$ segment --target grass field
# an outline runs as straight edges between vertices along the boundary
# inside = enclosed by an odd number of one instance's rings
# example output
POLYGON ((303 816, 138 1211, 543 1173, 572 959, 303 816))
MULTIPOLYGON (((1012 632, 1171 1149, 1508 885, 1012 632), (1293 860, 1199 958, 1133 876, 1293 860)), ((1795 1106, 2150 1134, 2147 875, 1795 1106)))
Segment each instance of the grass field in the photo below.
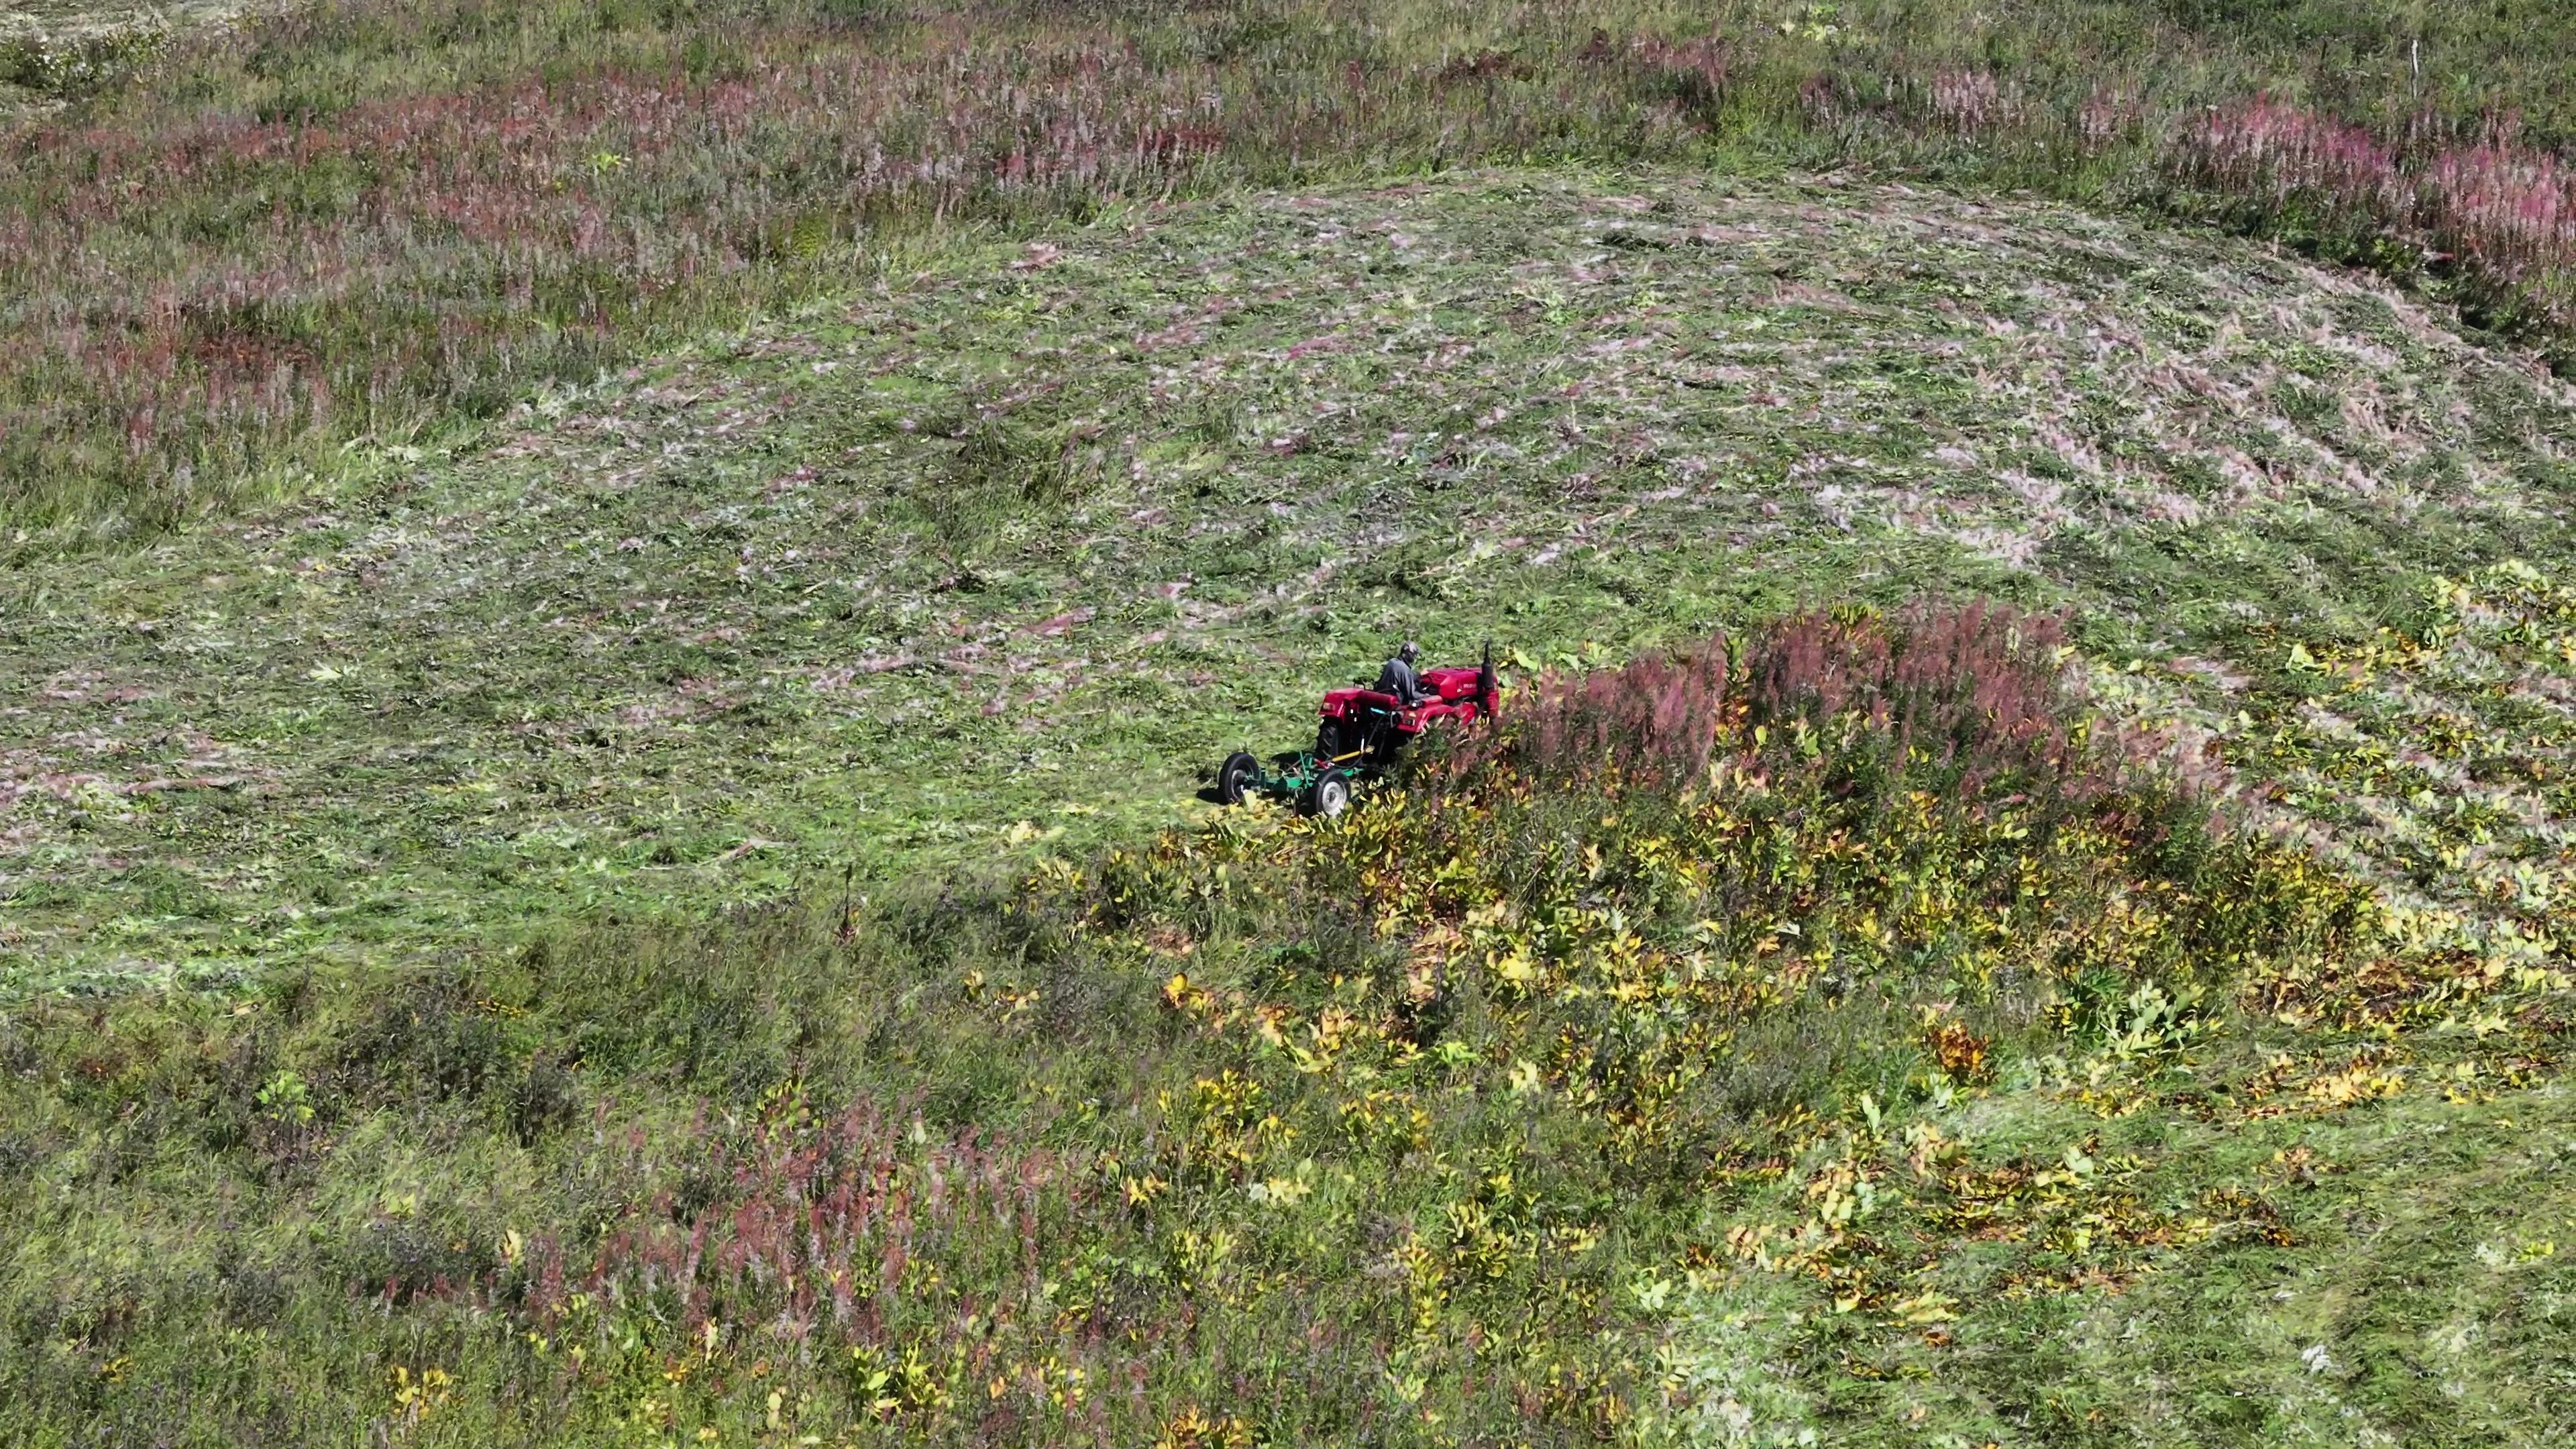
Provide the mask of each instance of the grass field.
POLYGON ((2571 132, 2566 11, 2554 5, 2113 6, 2062 0, 2000 14, 1945 4, 1679 6, 1636 0, 1582 14, 1475 4, 911 7, 819 0, 736 5, 360 1, 254 11, 223 25, 99 23, 0 42, 0 70, 45 99, 0 158, 0 512, 62 545, 135 539, 338 484, 369 448, 451 441, 550 384, 581 383, 660 348, 836 288, 888 241, 1048 226, 1112 203, 1501 163, 1861 166, 2198 217, 2386 268, 2541 346, 2556 346, 2576 265, 2576 187, 2558 154, 2571 132))
POLYGON ((1621 6, 1597 14, 1435 7, 366 4, 248 15, 25 8, 0 22, 0 325, 0 1016, 0 1441, 36 1443, 2187 1445, 2556 1443, 2576 1428, 2576 1134, 2567 902, 2576 890, 2576 389, 2550 371, 2571 248, 2565 14, 2542 6, 1621 6), (1515 691, 1509 726, 1325 825, 1200 801, 1221 755, 1306 741, 1314 698, 1411 636, 1444 661, 1493 641, 1515 691))
MULTIPOLYGON (((428 957, 587 909, 689 908, 1040 846, 1108 839, 1168 820, 1225 748, 1299 743, 1306 697, 1415 631, 1448 658, 1493 635, 1511 658, 1602 661, 1690 630, 1814 600, 1980 590, 2078 612, 2088 647, 2204 724, 2256 710, 2244 748, 2269 748, 2292 643, 2319 659, 2448 608, 2426 591, 2511 557, 2560 570, 2569 430, 2564 387, 2461 343, 2419 307, 2347 278, 2240 247, 2042 208, 1855 185, 1500 173, 1117 214, 1087 229, 887 273, 852 299, 531 410, 469 457, 388 458, 373 491, 82 566, 14 571, 5 645, 15 981, 235 979, 260 960, 428 957)), ((2511 786, 2445 769, 2424 785, 2464 801, 2511 786)), ((2304 809, 2350 835, 2376 828, 2322 795, 2304 809)), ((2504 711, 2456 678, 2432 686, 2473 716, 2504 711)), ((2409 710, 2382 702, 2350 727, 2403 733, 2409 710)))
POLYGON ((2343 1443, 2544 1443, 2567 1428, 2572 1132, 2562 1074, 2571 984, 2557 959, 2398 909, 2298 849, 2222 831, 2063 709, 2045 621, 1844 614, 1747 634, 1700 665, 1605 675, 1523 705, 1505 747, 1321 829, 1262 811, 1125 850, 1052 861, 990 891, 934 883, 849 914, 784 906, 692 929, 596 929, 506 958, 397 974, 286 973, 253 992, 30 1003, 5 1018, 13 1241, 0 1294, 15 1349, 0 1419, 22 1441, 557 1443, 2343 1443))
MULTIPOLYGON (((1855 182, 1517 170, 1108 213, 1088 227, 887 268, 841 300, 528 409, 470 454, 387 457, 368 491, 11 583, 12 1148, 31 1168, 7 1206, 25 1424, 214 1439, 391 1432, 461 1441, 860 1432, 997 1441, 1486 1441, 1530 1414, 1541 1437, 1868 1442, 2271 1442, 2359 1425, 2415 1443, 2538 1439, 2563 1425, 2563 947, 2569 660, 2566 387, 2384 288, 2251 246, 2058 209, 1855 182), (1631 1202, 1602 1137, 1630 1117, 1573 1091, 1556 1126, 1434 1103, 1508 1101, 1561 1019, 1545 1011, 1435 1056, 1381 950, 1440 957, 1457 917, 1376 908, 1325 835, 1193 837, 1191 792, 1222 750, 1301 740, 1306 698, 1412 632, 1446 658, 1493 634, 1516 673, 1604 664, 1804 604, 1931 594, 2067 609, 2090 703, 2262 827, 2396 915, 2341 955, 2256 923, 2226 967, 2158 928, 2077 948, 2104 869, 2156 891, 2246 891, 2154 854, 2067 858, 1987 924, 1889 939, 1889 964, 1796 982, 1856 948, 1840 892, 1989 896, 2017 827, 1873 824, 1924 864, 1717 902, 1660 887, 1620 908, 1660 951, 1724 921, 1727 959, 1760 962, 1760 923, 1843 939, 1696 1038, 1651 1192, 1631 1202), (1001 1301, 996 1240, 960 1218, 934 1278, 816 1339, 740 1281, 705 1312, 604 1291, 665 1221, 734 1234, 856 1170, 909 1113, 890 1171, 1022 1173, 1045 1304, 981 1347, 934 1316, 1001 1301), (1419 1261, 1417 1296, 1349 1298, 1345 1347, 1291 1363, 1328 1303, 1440 1244, 1534 1259, 1419 1261), (1495 1132, 1525 1133, 1534 1217, 1497 1239, 1443 1237, 1493 1211, 1495 1132), (1340 1011, 1380 1043, 1323 1079, 1276 1014, 1340 1011), (1947 1086, 1919 1014, 1949 1006, 1992 1060, 1947 1086), (1183 853, 1129 888, 1099 853, 1170 824, 1183 853), (1276 978, 1263 953, 1355 951, 1323 976, 1276 978), (1176 1315, 1210 1334, 1152 1353, 1141 1324, 1176 1315), (738 1162, 740 1199, 708 1198, 697 1162, 738 1162), (1541 1244, 1598 1232, 1618 1251, 1562 1262, 1541 1244), (1525 1317, 1502 1368, 1478 1371, 1478 1343, 1525 1317), (1388 1156, 1375 1112, 1429 1133, 1388 1156), (1313 882, 1206 914, 1259 879, 1313 882), (587 1358, 548 1368, 570 1312, 587 1358), (2008 969, 1942 940, 2037 953, 2008 969), (1113 1209, 1175 1183, 1169 1215, 1113 1209), (1214 1131, 1227 1168, 1170 1145, 1214 1131)), ((1788 814, 1777 860, 1837 857, 1831 815, 1788 814)), ((1620 970, 1616 932, 1551 945, 1573 971, 1620 970)), ((1544 874, 1491 883, 1516 919, 1549 920, 1544 874)), ((1525 833, 1459 858, 1523 860, 1525 833)))

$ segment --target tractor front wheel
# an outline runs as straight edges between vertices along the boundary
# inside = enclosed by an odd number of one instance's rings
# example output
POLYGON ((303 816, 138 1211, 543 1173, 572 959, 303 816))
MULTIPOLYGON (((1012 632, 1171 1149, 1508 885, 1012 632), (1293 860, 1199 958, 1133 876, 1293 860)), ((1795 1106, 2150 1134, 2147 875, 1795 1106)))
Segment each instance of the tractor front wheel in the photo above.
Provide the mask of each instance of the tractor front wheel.
POLYGON ((1345 812, 1351 803, 1352 793, 1350 776, 1338 768, 1327 768, 1318 774, 1309 788, 1304 802, 1306 814, 1327 819, 1335 818, 1345 812))
POLYGON ((1238 751, 1228 756, 1217 774, 1215 788, 1220 803, 1230 806, 1242 804, 1249 784, 1259 777, 1259 763, 1249 752, 1238 751))

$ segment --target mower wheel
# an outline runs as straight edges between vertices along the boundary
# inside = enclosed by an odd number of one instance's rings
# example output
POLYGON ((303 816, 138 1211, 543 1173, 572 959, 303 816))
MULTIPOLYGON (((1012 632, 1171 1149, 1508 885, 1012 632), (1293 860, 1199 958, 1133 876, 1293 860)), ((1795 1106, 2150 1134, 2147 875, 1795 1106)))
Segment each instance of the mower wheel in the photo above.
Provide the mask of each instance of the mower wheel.
POLYGON ((1230 806, 1242 804, 1248 785, 1259 776, 1259 763, 1249 752, 1238 751, 1228 756, 1221 766, 1216 778, 1215 787, 1220 803, 1230 806))
POLYGON ((1342 769, 1329 767, 1318 774, 1310 786, 1302 803, 1307 814, 1327 819, 1338 817, 1349 807, 1352 798, 1351 779, 1342 769))

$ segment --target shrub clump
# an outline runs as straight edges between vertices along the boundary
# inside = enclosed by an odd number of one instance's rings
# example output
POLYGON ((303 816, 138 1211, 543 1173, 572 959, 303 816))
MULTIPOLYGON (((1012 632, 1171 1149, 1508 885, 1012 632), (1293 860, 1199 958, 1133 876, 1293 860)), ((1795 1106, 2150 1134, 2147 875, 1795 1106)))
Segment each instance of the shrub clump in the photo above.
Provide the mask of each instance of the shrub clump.
POLYGON ((1514 705, 1504 730, 1466 743, 1447 760, 1452 782, 1500 767, 1538 780, 1582 788, 1670 789, 1703 775, 1722 740, 1740 739, 1765 752, 1777 741, 1806 760, 1834 759, 1846 794, 1866 788, 1853 774, 1865 770, 1881 789, 1899 773, 1930 771, 1940 785, 1974 794, 2001 780, 2071 799, 2095 798, 2114 784, 2120 762, 2067 707, 2059 676, 2071 655, 2058 617, 2022 614, 1980 603, 1952 609, 1918 607, 1893 620, 1867 610, 1811 611, 1774 624, 1736 644, 1719 634, 1680 652, 1646 655, 1618 669, 1541 676, 1514 705))

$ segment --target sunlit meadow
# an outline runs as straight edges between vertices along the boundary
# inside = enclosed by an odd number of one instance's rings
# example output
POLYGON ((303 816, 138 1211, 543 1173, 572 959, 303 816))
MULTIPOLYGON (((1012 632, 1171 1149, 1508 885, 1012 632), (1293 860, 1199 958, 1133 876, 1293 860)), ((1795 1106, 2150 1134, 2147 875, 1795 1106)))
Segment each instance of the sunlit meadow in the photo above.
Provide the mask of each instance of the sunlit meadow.
POLYGON ((2576 391, 2549 371, 2576 319, 2576 13, 2554 3, 1488 4, 441 0, 131 7, 39 0, 0 19, 0 1439, 31 1444, 2140 1446, 2557 1444, 2576 1431, 2576 989, 2563 922, 2576 879, 2576 391), (1409 635, 1446 663, 1493 641, 1512 690, 1501 728, 1432 745, 1338 822, 1191 798, 1222 750, 1301 742, 1315 695, 1409 635))
POLYGON ((374 458, 493 416, 548 383, 578 383, 659 343, 831 290, 859 258, 905 239, 1026 226, 1175 194, 1506 161, 1873 166, 2205 214, 2412 274, 2509 326, 2546 332, 2568 319, 2571 222, 2564 79, 2543 57, 2568 36, 2543 14, 2241 18, 2060 3, 2014 19, 1894 5, 1623 4, 1572 12, 1471 4, 911 7, 854 0, 584 5, 354 0, 204 22, 26 29, 0 41, 0 68, 32 99, 0 159, 0 506, 19 522, 147 532, 363 473, 374 458))
MULTIPOLYGON (((771 910, 695 935, 617 936, 416 978, 377 999, 298 979, 224 1009, 137 1001, 21 1011, 5 1044, 19 1082, 49 1082, 31 1143, 100 1132, 97 1165, 67 1177, 8 1282, 21 1365, 0 1422, 192 1440, 374 1436, 406 1442, 1481 1443, 1912 1441, 1923 1424, 1976 1441, 2114 1443, 2140 1423, 2201 1440, 2310 1432, 2335 1416, 2296 1397, 2249 1411, 2136 1401, 2115 1380, 2029 1371, 2091 1301, 2305 1387, 2341 1389, 2377 1424, 2428 1427, 2452 1411, 2436 1386, 2358 1380, 2267 1347, 2253 1298, 2233 1348, 2162 1285, 2230 1295, 2362 1235, 2330 1173, 2390 1170, 2332 1123, 2403 1101, 2477 1134, 2500 1092, 2560 1131, 2567 1108, 2532 1090, 2567 982, 2220 818, 2158 762, 2162 741, 2117 733, 2069 699, 2054 621, 1975 608, 1808 616, 1611 672, 1533 680, 1504 726, 1334 824, 1263 811, 1035 873, 986 893, 855 911, 771 910), (211 1234, 153 1226, 204 1217, 213 1201, 240 1217, 211 1234)), ((2562 1417, 2528 1374, 2550 1372, 2556 1188, 2481 1227, 2530 1317, 2493 1319, 2477 1411, 2442 1443, 2538 1434, 2562 1417)))

